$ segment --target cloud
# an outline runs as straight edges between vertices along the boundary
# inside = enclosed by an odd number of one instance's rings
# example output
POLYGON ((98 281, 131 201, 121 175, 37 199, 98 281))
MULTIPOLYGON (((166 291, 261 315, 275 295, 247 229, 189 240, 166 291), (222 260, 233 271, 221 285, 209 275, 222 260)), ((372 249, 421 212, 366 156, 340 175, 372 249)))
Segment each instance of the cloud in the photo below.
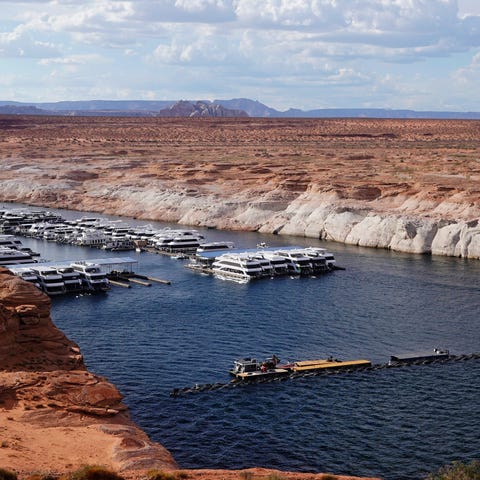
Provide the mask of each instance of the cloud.
POLYGON ((475 88, 476 91, 480 82, 480 52, 474 55, 469 65, 465 67, 459 69, 454 72, 452 76, 454 80, 459 86, 460 88, 471 87, 475 88))
POLYGON ((60 57, 44 59, 40 60, 40 64, 45 66, 52 65, 91 65, 97 63, 102 63, 106 61, 105 57, 95 54, 86 54, 82 55, 75 55, 60 57))
POLYGON ((18 57, 23 58, 27 57, 36 58, 42 58, 55 56, 59 55, 59 50, 57 46, 50 42, 35 39, 32 33, 20 26, 9 32, 0 32, 0 57, 18 57))

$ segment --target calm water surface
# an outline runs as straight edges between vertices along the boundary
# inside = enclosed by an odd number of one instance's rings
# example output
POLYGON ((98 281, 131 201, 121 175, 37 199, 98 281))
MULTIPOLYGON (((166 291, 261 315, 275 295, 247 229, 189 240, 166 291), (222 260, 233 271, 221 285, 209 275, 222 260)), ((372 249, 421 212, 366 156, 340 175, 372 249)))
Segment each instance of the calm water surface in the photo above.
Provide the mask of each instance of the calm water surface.
MULTIPOLYGON (((173 285, 136 286, 129 290, 117 288, 105 295, 53 298, 52 316, 56 324, 80 346, 90 369, 112 380, 122 392, 136 422, 156 440, 170 450, 182 468, 244 468, 259 466, 298 471, 331 472, 396 480, 419 479, 450 461, 478 458, 480 449, 479 361, 384 370, 325 377, 298 379, 170 398, 169 393, 175 387, 229 381, 227 371, 234 358, 251 355, 261 357, 275 353, 283 360, 322 358, 331 354, 342 359, 366 358, 377 364, 387 362, 389 355, 443 346, 458 354, 480 351, 480 262, 448 258, 396 254, 389 252, 326 243, 345 270, 316 278, 264 280, 243 285, 196 274, 184 268, 184 262, 153 254, 127 252, 138 260, 137 272, 171 280, 173 285)), ((260 240, 272 245, 325 245, 315 240, 206 230, 207 240, 232 240, 240 247, 254 247, 260 240)), ((50 259, 96 258, 108 254, 99 250, 65 246, 29 239, 22 241, 50 259)), ((77 218, 80 213, 63 212, 66 217, 77 218)))

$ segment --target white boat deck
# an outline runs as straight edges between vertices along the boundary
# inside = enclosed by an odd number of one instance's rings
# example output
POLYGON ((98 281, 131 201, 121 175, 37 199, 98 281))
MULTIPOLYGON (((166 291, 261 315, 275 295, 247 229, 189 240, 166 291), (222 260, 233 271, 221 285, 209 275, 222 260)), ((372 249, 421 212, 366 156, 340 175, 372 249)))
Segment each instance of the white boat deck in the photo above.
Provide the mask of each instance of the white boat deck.
POLYGON ((105 257, 103 258, 76 260, 67 260, 47 262, 43 262, 24 264, 20 264, 6 265, 5 267, 12 271, 15 274, 29 268, 48 267, 57 268, 68 267, 73 263, 91 263, 100 265, 105 272, 109 273, 114 270, 129 271, 133 271, 133 266, 139 262, 131 257, 105 257))

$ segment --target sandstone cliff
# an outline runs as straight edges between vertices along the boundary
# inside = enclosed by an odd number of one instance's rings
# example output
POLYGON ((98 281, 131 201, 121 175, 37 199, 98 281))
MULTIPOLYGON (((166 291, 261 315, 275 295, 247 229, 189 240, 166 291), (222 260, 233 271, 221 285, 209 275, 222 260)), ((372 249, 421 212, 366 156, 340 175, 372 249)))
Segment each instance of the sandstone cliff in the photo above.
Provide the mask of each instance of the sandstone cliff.
POLYGON ((0 466, 22 473, 37 471, 62 472, 72 470, 86 463, 105 465, 120 471, 130 472, 150 468, 177 468, 173 458, 161 445, 154 443, 129 419, 127 409, 122 403, 122 396, 115 387, 105 379, 86 370, 79 348, 54 326, 50 318, 50 302, 47 296, 30 284, 19 279, 5 269, 0 269, 0 466))
POLYGON ((238 230, 252 230, 288 235, 296 235, 407 252, 480 258, 480 204, 479 121, 338 119, 322 120, 252 119, 149 119, 4 117, 2 127, 3 135, 0 139, 0 200, 59 207, 238 230))

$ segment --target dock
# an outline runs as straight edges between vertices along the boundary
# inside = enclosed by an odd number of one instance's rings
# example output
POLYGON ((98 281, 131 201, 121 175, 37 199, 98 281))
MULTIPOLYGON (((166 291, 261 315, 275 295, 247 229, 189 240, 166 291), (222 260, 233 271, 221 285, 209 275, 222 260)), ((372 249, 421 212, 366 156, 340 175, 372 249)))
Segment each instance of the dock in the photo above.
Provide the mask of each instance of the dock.
MULTIPOLYGON (((140 286, 150 287, 153 282, 160 284, 171 285, 170 281, 138 274, 134 272, 134 267, 138 264, 137 260, 131 257, 105 257, 99 258, 80 260, 68 260, 23 264, 7 265, 6 267, 16 275, 21 276, 26 270, 38 268, 50 268, 56 271, 70 267, 74 264, 94 265, 98 265, 107 278, 110 285, 114 287, 125 288, 131 288, 133 283, 140 286)), ((41 287, 34 276, 33 279, 26 279, 50 295, 52 295, 41 287)), ((82 292, 86 287, 77 287, 75 292, 82 292)), ((62 293, 73 293, 65 289, 62 293)))

